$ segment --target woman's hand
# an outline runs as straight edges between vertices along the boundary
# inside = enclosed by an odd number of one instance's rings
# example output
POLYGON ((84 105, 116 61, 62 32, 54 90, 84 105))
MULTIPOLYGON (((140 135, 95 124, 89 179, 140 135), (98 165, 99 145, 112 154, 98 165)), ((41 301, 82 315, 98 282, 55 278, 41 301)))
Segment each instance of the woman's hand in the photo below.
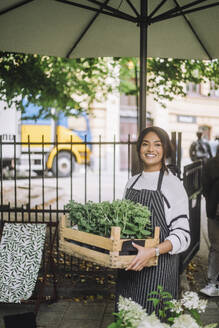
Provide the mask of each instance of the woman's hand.
POLYGON ((146 267, 150 259, 155 256, 155 248, 146 248, 138 245, 133 242, 132 245, 138 250, 138 254, 136 256, 128 266, 125 270, 129 270, 140 271, 145 267, 146 267))
MULTIPOLYGON (((149 260, 155 256, 155 248, 146 248, 138 245, 134 243, 131 244, 138 250, 138 254, 136 256, 128 266, 126 269, 127 270, 141 271, 143 268, 148 266, 148 264, 149 260)), ((156 246, 158 247, 159 245, 159 250, 160 254, 164 254, 170 252, 173 248, 172 244, 170 240, 166 240, 163 242, 156 246)))

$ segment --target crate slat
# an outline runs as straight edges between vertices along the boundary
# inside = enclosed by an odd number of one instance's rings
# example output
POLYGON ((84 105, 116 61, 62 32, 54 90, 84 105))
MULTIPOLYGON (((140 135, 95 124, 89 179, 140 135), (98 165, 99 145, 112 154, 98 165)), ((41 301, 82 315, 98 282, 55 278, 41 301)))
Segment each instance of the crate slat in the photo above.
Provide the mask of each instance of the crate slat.
POLYGON ((100 236, 90 233, 80 231, 67 226, 67 218, 63 215, 60 222, 60 236, 64 239, 70 239, 75 241, 82 242, 86 244, 90 244, 94 246, 106 249, 112 251, 113 249, 113 243, 112 239, 100 236))
POLYGON ((109 258, 109 254, 106 254, 93 250, 68 242, 61 242, 60 240, 60 250, 69 255, 74 256, 83 260, 90 261, 103 266, 107 266, 107 268, 110 264, 109 258))
MULTIPOLYGON (((126 268, 135 257, 137 255, 122 255, 124 256, 120 256, 116 259, 111 261, 113 266, 111 267, 114 268, 126 268)), ((148 266, 156 266, 158 263, 158 257, 154 257, 149 261, 148 266)))

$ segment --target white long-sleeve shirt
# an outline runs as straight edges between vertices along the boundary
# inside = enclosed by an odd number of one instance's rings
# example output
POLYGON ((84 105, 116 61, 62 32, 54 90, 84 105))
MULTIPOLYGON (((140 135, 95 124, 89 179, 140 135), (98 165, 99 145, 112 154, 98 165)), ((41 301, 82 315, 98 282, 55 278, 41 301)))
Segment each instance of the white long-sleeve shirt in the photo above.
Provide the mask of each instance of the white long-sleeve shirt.
MULTIPOLYGON (((161 191, 165 198, 164 203, 165 219, 170 232, 166 239, 171 241, 173 247, 169 254, 176 254, 180 253, 184 251, 189 247, 190 241, 189 213, 188 201, 188 197, 181 181, 169 171, 169 173, 165 172, 163 178, 161 187, 161 191)), ((133 187, 134 189, 139 190, 143 189, 156 190, 158 182, 159 174, 159 170, 154 172, 143 172, 141 177, 138 180, 133 187)), ((137 174, 129 179, 126 185, 124 195, 125 198, 126 191, 132 184, 138 176, 137 174)))

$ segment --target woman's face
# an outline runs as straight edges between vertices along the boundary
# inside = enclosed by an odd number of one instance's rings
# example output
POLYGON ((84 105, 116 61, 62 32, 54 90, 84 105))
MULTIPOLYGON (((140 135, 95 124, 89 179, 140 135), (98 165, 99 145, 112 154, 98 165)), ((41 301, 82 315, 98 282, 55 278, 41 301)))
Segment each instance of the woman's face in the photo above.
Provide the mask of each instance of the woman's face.
POLYGON ((164 152, 163 151, 163 147, 160 139, 157 134, 151 131, 144 136, 140 149, 140 157, 143 163, 145 172, 146 171, 157 171, 161 169, 162 165, 162 160, 164 152))

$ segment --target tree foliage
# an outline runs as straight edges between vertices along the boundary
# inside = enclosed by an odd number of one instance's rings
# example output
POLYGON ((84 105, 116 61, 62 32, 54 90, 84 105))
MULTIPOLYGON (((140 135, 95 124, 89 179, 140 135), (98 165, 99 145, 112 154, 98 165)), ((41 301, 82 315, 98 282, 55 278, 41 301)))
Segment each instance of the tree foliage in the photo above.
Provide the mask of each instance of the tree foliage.
MULTIPOLYGON (((68 116, 72 108, 76 109, 78 114, 83 110, 89 111, 93 102, 102 100, 109 93, 116 88, 122 93, 129 95, 136 95, 136 99, 139 92, 138 74, 139 74, 139 58, 88 58, 70 59, 55 57, 0 52, 0 100, 4 100, 10 108, 14 104, 18 110, 24 111, 24 98, 26 103, 32 103, 40 107, 39 115, 45 117, 52 116, 51 108, 62 111, 68 116), (119 64, 120 70, 120 83, 118 83, 118 75, 116 70, 119 64)), ((170 59, 150 58, 148 61, 148 75, 147 92, 153 94, 154 99, 164 106, 166 100, 172 100, 176 95, 185 96, 185 84, 189 82, 197 84, 208 81, 212 81, 216 90, 219 86, 219 60, 208 61, 192 60, 170 59)))
POLYGON ((14 104, 18 110, 25 111, 24 104, 24 99, 26 104, 31 103, 37 105, 41 108, 39 115, 45 117, 51 116, 51 108, 54 108, 58 111, 63 110, 67 116, 72 108, 76 109, 78 114, 84 110, 89 111, 90 107, 94 100, 99 101, 110 92, 111 92, 114 86, 114 81, 111 76, 114 72, 114 62, 109 63, 109 59, 103 58, 92 58, 68 59, 64 58, 35 55, 20 54, 0 52, 0 99, 6 102, 10 108, 14 104))
MULTIPOLYGON (((172 59, 150 58, 147 61, 147 70, 148 74, 147 85, 147 93, 153 94, 154 100, 159 102, 163 106, 165 106, 165 100, 173 100, 175 96, 186 96, 185 85, 190 82, 196 84, 211 82, 215 89, 219 88, 219 60, 206 61, 196 60, 172 59)), ((136 76, 139 72, 139 60, 136 58, 120 58, 119 62, 121 66, 120 75, 120 87, 119 85, 120 92, 131 95, 137 95, 139 91, 139 86, 136 82, 136 76)))

